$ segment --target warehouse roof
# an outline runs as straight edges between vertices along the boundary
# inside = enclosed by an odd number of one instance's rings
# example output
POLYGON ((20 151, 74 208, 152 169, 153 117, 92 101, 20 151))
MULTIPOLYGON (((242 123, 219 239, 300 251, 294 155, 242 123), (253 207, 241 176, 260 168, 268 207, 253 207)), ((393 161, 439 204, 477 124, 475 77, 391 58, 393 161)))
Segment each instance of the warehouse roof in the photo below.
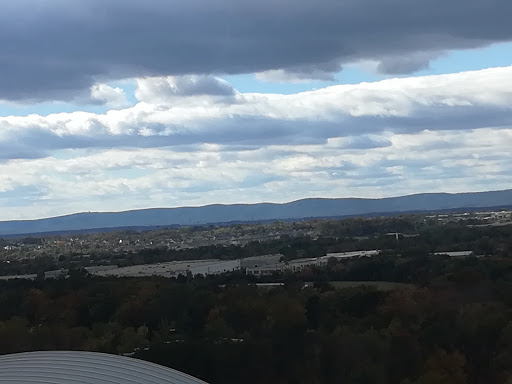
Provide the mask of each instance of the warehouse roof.
POLYGON ((165 383, 182 384, 207 384, 198 379, 178 371, 155 364, 131 358, 107 354, 87 352, 56 351, 54 352, 32 352, 6 355, 0 356, 0 383, 33 384, 40 383, 65 384, 95 384, 104 383, 115 384, 119 383, 134 384, 150 383, 155 384, 165 383))

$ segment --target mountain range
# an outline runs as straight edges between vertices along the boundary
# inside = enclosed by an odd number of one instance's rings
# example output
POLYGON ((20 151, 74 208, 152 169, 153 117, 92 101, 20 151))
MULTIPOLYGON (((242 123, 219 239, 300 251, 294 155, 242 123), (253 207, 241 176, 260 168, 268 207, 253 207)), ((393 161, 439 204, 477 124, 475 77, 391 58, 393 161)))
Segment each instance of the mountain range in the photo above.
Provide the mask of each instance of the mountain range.
POLYGON ((80 213, 57 217, 32 220, 0 221, 0 235, 10 235, 48 232, 73 231, 135 227, 181 226, 213 224, 235 222, 245 222, 279 220, 289 220, 320 217, 336 217, 413 212, 425 212, 465 208, 512 207, 512 189, 508 190, 471 193, 430 193, 378 199, 354 198, 309 198, 281 204, 274 203, 240 204, 223 205, 219 204, 196 207, 158 208, 135 210, 120 212, 98 212, 80 213))

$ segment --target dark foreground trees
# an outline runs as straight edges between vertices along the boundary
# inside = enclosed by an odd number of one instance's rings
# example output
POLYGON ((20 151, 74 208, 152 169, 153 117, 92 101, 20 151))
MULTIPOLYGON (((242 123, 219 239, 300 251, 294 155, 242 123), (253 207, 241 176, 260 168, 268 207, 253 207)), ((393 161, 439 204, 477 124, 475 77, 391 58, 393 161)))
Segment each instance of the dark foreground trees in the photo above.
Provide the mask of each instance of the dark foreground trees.
POLYGON ((134 279, 98 279, 75 273, 67 279, 48 281, 15 281, 0 283, 0 353, 47 349, 81 349, 132 355, 182 370, 212 383, 372 383, 428 384, 433 383, 503 383, 512 378, 512 262, 506 259, 475 259, 455 260, 445 257, 427 258, 420 255, 416 257, 389 257, 330 264, 327 269, 310 271, 305 274, 287 277, 284 287, 259 288, 237 275, 214 278, 172 280, 160 278, 134 279), (412 285, 393 289, 379 283, 335 289, 329 278, 350 279, 402 281, 412 285), (304 276, 316 278, 318 282, 304 289, 301 280, 304 276))

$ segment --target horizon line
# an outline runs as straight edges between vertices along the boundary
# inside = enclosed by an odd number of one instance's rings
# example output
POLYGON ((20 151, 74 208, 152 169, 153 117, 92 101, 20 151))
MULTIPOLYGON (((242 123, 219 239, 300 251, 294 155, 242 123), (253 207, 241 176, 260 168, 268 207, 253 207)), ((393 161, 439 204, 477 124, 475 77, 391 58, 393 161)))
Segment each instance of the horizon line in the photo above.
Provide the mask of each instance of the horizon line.
POLYGON ((306 197, 288 201, 282 203, 265 201, 253 203, 216 203, 200 205, 188 205, 169 207, 153 207, 126 209, 115 211, 86 211, 76 212, 52 216, 42 217, 30 219, 12 219, 0 220, 0 223, 31 222, 81 215, 96 214, 116 214, 130 212, 157 210, 190 209, 194 209, 217 206, 235 206, 239 205, 248 206, 262 205, 266 204, 271 205, 284 205, 307 200, 382 200, 414 196, 425 195, 453 195, 474 194, 511 191, 512 187, 508 189, 461 192, 422 192, 409 194, 375 198, 369 197, 306 197))

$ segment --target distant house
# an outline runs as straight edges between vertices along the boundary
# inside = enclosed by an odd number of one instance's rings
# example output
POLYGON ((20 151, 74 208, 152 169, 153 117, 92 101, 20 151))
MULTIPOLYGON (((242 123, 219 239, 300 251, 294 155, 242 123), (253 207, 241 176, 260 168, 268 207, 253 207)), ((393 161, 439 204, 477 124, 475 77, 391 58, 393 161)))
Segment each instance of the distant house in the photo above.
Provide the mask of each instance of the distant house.
POLYGON ((473 251, 450 251, 448 252, 437 252, 433 254, 436 255, 445 255, 451 257, 468 257, 473 255, 473 251))

